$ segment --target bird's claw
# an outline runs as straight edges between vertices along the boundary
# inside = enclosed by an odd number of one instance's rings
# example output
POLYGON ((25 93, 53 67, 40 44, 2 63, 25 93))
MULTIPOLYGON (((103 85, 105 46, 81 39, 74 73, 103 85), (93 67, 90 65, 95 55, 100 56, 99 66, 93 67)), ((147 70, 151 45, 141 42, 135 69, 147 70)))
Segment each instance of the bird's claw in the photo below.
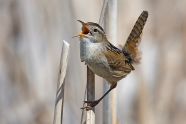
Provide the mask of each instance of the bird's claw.
POLYGON ((83 109, 90 110, 98 104, 100 102, 98 100, 94 101, 84 101, 85 104, 86 102, 87 106, 80 108, 83 109))
POLYGON ((93 107, 89 106, 86 106, 81 108, 83 111, 85 109, 87 111, 92 110, 93 107))

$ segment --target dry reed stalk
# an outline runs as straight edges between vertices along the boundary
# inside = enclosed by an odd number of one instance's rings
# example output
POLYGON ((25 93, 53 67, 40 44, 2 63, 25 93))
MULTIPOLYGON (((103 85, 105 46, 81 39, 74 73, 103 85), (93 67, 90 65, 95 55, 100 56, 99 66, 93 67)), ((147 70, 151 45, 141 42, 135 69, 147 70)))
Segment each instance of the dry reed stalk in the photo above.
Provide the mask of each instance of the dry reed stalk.
MULTIPOLYGON (((87 99, 88 101, 92 101, 95 100, 95 75, 87 66, 87 99)), ((94 108, 92 109, 87 111, 87 113, 86 124, 95 124, 95 112, 94 108)))
POLYGON ((55 104, 54 113, 54 117, 53 124, 60 124, 58 123, 62 124, 63 118, 63 113, 64 97, 65 78, 67 67, 68 61, 69 49, 69 45, 70 47, 69 43, 64 40, 63 39, 62 48, 60 60, 60 63, 58 75, 58 81, 57 86, 56 97, 55 104))
MULTIPOLYGON (((110 41, 115 45, 116 45, 117 37, 117 8, 117 0, 109 0, 107 4, 107 10, 105 14, 105 27, 106 31, 108 34, 110 38, 110 41)), ((112 123, 113 124, 117 124, 117 94, 116 89, 113 89, 112 93, 111 94, 111 98, 105 98, 105 100, 103 102, 103 122, 104 124, 108 124, 112 123)), ((109 89, 106 87, 108 87, 107 84, 104 83, 104 92, 109 89)))

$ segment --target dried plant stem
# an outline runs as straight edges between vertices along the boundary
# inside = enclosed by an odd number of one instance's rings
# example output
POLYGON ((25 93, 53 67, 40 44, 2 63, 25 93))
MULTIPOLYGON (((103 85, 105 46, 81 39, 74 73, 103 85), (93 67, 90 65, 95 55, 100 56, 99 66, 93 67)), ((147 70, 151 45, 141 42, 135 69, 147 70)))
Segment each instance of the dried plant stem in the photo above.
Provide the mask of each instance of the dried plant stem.
POLYGON ((54 117, 53 124, 60 124, 60 123, 62 124, 63 116, 63 112, 64 98, 64 94, 65 78, 67 66, 68 61, 69 49, 69 43, 68 43, 65 41, 63 41, 61 55, 60 59, 60 63, 58 77, 57 89, 56 94, 55 106, 54 111, 54 117))
MULTIPOLYGON (((116 45, 117 37, 117 0, 109 0, 107 6, 107 10, 105 14, 105 24, 104 24, 106 31, 110 38, 110 41, 115 45, 116 45)), ((108 124, 112 123, 113 124, 117 124, 117 96, 116 87, 112 92, 111 94, 111 98, 105 98, 105 100, 103 102, 103 120, 104 124, 108 124)), ((108 87, 107 84, 104 83, 104 93, 107 89, 108 91, 108 87)))
POLYGON ((99 24, 102 25, 103 25, 104 21, 105 13, 108 3, 108 0, 104 0, 102 7, 100 16, 99 20, 99 24))
MULTIPOLYGON (((111 38, 112 43, 116 45, 117 39, 117 0, 110 0, 108 4, 108 8, 110 15, 109 13, 110 17, 109 15, 110 26, 108 27, 110 27, 109 31, 111 35, 110 34, 111 38)), ((109 103, 113 104, 111 106, 112 120, 112 124, 117 124, 117 90, 116 92, 117 88, 116 88, 114 89, 113 90, 111 95, 111 102, 109 103)))
MULTIPOLYGON (((95 74, 90 70, 88 66, 87 67, 87 100, 90 101, 94 101, 95 99, 95 74)), ((94 108, 92 109, 87 111, 87 115, 86 122, 88 124, 95 124, 95 113, 93 112, 95 112, 94 108)))

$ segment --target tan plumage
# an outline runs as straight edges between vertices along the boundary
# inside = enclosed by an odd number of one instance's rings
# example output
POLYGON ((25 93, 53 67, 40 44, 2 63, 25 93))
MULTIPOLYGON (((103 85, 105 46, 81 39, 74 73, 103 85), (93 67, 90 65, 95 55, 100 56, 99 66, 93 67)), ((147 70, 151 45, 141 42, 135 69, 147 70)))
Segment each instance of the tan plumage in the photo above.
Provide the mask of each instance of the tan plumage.
POLYGON ((85 23, 79 20, 82 24, 82 31, 79 35, 81 43, 80 52, 81 50, 81 61, 84 61, 94 73, 102 77, 108 81, 111 85, 110 89, 99 99, 95 101, 85 101, 87 102, 89 107, 93 107, 99 103, 112 89, 116 87, 118 81, 127 76, 134 68, 132 64, 138 62, 138 57, 139 53, 138 46, 140 41, 141 35, 143 29, 148 16, 148 12, 147 11, 143 11, 136 22, 127 40, 125 45, 122 50, 119 49, 110 43, 107 39, 104 31, 103 28, 96 23, 90 22, 85 23))
POLYGON ((122 78, 129 74, 132 71, 130 70, 134 70, 134 67, 130 64, 125 56, 123 56, 123 52, 117 48, 112 45, 113 44, 108 43, 107 48, 106 46, 107 50, 108 51, 104 51, 104 54, 107 59, 109 66, 114 76, 116 76, 118 78, 122 78))

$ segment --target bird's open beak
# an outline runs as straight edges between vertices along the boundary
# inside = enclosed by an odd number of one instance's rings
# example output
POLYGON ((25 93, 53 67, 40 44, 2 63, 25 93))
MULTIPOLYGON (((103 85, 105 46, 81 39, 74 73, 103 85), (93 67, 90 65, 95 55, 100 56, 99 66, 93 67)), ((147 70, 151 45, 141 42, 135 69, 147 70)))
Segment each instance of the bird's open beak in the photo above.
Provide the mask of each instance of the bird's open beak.
POLYGON ((84 37, 88 37, 85 35, 89 33, 89 31, 88 27, 86 23, 80 20, 76 20, 82 24, 82 31, 79 35, 73 36, 73 38, 76 37, 81 37, 79 38, 84 37))
POLYGON ((73 38, 77 37, 84 38, 82 37, 87 37, 85 33, 84 35, 81 31, 81 33, 72 37, 73 38))

